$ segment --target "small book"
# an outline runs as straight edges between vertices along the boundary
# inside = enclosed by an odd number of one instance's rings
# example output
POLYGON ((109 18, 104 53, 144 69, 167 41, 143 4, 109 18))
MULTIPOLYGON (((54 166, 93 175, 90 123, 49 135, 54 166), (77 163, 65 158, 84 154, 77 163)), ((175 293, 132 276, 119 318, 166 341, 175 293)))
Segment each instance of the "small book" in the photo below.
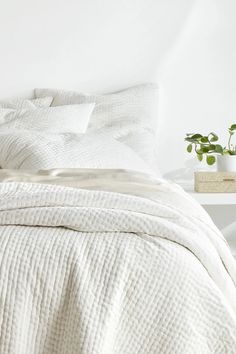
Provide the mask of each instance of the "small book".
POLYGON ((195 184, 194 182, 196 192, 205 193, 236 193, 236 172, 195 172, 194 176, 195 184))

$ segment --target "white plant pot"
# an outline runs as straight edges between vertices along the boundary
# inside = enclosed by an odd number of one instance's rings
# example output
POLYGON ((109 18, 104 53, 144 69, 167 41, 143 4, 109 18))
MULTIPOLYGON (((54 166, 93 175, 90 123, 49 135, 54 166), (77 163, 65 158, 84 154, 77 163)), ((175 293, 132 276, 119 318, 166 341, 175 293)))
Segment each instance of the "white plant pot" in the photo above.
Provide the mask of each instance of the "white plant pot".
POLYGON ((236 172, 236 155, 218 155, 217 158, 217 170, 220 172, 236 172))

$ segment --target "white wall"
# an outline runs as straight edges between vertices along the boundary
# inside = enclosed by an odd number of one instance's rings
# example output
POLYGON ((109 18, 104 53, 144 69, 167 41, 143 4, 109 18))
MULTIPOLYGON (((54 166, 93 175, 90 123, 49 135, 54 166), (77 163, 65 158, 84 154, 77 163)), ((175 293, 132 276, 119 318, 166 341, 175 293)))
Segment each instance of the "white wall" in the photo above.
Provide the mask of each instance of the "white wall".
POLYGON ((0 61, 0 96, 9 96, 24 92, 28 94, 34 86, 56 86, 97 91, 106 91, 131 85, 140 82, 153 80, 162 55, 173 43, 175 34, 181 29, 193 0, 181 0, 182 8, 180 12, 176 0, 113 0, 0 0, 0 45, 1 50, 0 61))
POLYGON ((185 145, 183 141, 185 132, 201 130, 207 132, 212 129, 219 132, 231 122, 235 121, 236 61, 235 37, 236 29, 235 13, 236 5, 235 0, 70 0, 0 0, 0 97, 23 95, 27 96, 32 94, 32 88, 36 86, 46 86, 95 91, 107 91, 132 85, 140 82, 158 80, 160 84, 160 125, 162 129, 159 139, 161 169, 168 177, 178 177, 186 174, 185 160, 190 158, 184 153, 185 145))
POLYGON ((160 113, 162 124, 162 128, 167 134, 160 134, 160 152, 167 157, 161 160, 161 166, 167 177, 177 178, 184 177, 191 178, 193 170, 197 161, 187 160, 191 156, 183 152, 186 145, 183 141, 184 133, 191 132, 200 132, 207 133, 213 130, 222 134, 231 123, 236 123, 236 47, 235 43, 236 25, 235 17, 236 9, 236 2, 232 0, 198 0, 193 7, 178 38, 170 50, 160 69, 160 81, 162 89, 161 94, 162 95, 160 113))

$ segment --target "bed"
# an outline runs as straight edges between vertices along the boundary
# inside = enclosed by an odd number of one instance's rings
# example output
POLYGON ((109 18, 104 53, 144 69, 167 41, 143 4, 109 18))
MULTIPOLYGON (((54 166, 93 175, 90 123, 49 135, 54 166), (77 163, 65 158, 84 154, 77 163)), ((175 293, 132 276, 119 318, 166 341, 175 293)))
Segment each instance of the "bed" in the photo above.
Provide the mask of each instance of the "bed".
POLYGON ((0 109, 0 163, 2 167, 0 175, 0 353, 64 353, 92 354, 217 353, 236 353, 236 266, 225 239, 202 208, 178 186, 159 177, 152 167, 155 156, 153 145, 153 108, 150 103, 157 91, 153 85, 142 85, 110 96, 94 95, 37 89, 34 102, 17 101, 4 103, 0 109), (78 116, 83 123, 77 124, 78 116))

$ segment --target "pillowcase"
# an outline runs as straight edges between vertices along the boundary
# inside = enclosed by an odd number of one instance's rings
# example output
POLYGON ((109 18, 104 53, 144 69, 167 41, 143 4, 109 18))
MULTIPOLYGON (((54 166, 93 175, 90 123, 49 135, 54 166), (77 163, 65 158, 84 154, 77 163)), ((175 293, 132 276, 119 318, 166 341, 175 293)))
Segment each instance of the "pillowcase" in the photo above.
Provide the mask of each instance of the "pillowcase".
POLYGON ((157 113, 158 89, 156 84, 143 84, 110 94, 101 95, 91 94, 86 94, 69 91, 49 89, 35 89, 35 97, 40 98, 47 96, 54 96, 52 106, 56 106, 82 103, 95 102, 96 106, 92 114, 88 130, 90 132, 105 132, 110 134, 114 138, 130 147, 145 161, 151 165, 153 165, 156 159, 155 151, 156 147, 157 113))
POLYGON ((36 131, 0 132, 0 164, 2 168, 15 169, 27 169, 32 170, 62 168, 114 168, 129 169, 149 173, 151 172, 147 165, 128 147, 105 134, 98 135, 93 133, 84 135, 70 134, 46 134, 36 131))
POLYGON ((53 97, 43 97, 45 98, 27 99, 20 99, 22 98, 17 99, 13 99, 4 101, 0 101, 0 108, 20 109, 31 109, 48 107, 50 106, 53 100, 53 97))
POLYGON ((20 110, 0 109, 0 131, 8 129, 9 130, 36 130, 54 133, 66 132, 81 133, 85 133, 89 122, 90 116, 94 107, 94 102, 89 104, 71 105, 66 106, 42 108, 31 110, 20 110))

